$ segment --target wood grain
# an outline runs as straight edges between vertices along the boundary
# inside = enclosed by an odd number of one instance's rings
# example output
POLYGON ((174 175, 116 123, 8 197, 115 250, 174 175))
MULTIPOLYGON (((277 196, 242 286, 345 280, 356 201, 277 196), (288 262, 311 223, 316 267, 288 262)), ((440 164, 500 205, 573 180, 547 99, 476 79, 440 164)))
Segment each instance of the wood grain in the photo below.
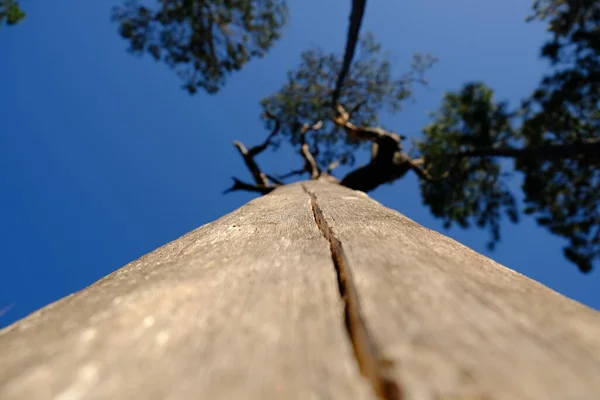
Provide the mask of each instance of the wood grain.
POLYGON ((328 182, 308 181, 283 187, 142 257, 87 288, 46 307, 0 332, 0 400, 150 399, 360 399, 415 400, 598 400, 600 392, 600 313, 567 298, 377 203, 366 195, 328 182))
POLYGON ((320 182, 308 182, 303 185, 312 195, 329 233, 341 246, 340 252, 345 259, 342 274, 349 276, 358 300, 355 305, 376 351, 378 373, 395 382, 403 399, 477 399, 596 400, 600 398, 600 313, 571 300, 528 278, 502 266, 447 237, 423 227, 395 211, 387 209, 363 193, 320 182))
POLYGON ((254 200, 239 209, 168 244, 113 273, 86 289, 42 309, 0 332, 0 400, 191 399, 374 399, 370 386, 360 375, 344 325, 343 310, 328 244, 316 226, 308 197, 300 185, 281 188, 267 196, 254 200))

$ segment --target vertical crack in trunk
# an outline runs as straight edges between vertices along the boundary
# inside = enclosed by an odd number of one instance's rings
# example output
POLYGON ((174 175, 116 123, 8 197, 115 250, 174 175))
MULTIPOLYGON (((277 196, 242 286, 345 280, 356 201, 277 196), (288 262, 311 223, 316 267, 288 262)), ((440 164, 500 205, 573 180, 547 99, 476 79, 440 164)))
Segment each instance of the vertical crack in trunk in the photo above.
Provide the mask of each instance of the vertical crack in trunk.
POLYGON ((342 243, 336 236, 326 221, 322 211, 318 205, 316 195, 302 185, 305 192, 309 195, 316 224, 323 235, 329 242, 333 264, 336 270, 339 292, 344 304, 344 310, 345 326, 354 351, 354 355, 361 372, 370 383, 376 394, 381 398, 387 400, 402 400, 403 396, 399 386, 394 380, 388 377, 387 370, 390 364, 381 355, 377 345, 371 337, 364 319, 361 314, 358 294, 355 288, 342 243))

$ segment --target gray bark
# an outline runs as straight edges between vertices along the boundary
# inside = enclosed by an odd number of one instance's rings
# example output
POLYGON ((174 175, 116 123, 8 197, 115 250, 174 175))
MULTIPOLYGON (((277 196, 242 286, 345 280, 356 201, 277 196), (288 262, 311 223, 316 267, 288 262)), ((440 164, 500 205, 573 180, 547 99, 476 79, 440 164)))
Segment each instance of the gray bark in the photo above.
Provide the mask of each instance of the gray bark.
POLYGON ((377 203, 366 195, 328 182, 310 181, 281 187, 121 268, 87 288, 46 307, 0 331, 0 400, 151 399, 480 399, 597 400, 600 389, 600 313, 567 298, 377 203))

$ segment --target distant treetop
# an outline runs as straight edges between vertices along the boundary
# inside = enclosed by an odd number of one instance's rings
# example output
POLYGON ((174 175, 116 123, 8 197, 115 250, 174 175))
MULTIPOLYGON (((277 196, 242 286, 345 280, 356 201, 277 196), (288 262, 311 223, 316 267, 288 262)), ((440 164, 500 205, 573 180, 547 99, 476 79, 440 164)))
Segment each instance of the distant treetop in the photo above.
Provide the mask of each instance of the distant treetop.
POLYGON ((113 7, 112 20, 118 22, 121 36, 129 41, 129 52, 139 55, 148 53, 157 60, 162 61, 175 70, 184 82, 184 87, 191 95, 201 89, 209 93, 216 93, 225 83, 228 73, 241 69, 251 58, 264 56, 281 34, 281 30, 287 20, 287 8, 285 0, 185 0, 181 1, 169 0, 161 0, 156 7, 147 7, 134 0, 129 0, 122 6, 113 7))
POLYGON ((15 0, 0 0, 0 27, 5 23, 8 25, 15 25, 20 21, 25 18, 26 15, 21 9, 18 2, 15 0))

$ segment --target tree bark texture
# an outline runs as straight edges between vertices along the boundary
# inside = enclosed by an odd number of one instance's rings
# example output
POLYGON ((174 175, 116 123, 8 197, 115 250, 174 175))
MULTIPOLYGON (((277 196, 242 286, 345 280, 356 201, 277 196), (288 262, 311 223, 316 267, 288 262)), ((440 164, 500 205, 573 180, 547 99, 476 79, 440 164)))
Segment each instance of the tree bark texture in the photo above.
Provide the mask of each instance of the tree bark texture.
POLYGON ((524 399, 597 400, 600 393, 600 314, 502 266, 447 237, 423 227, 361 193, 327 182, 311 181, 284 186, 136 260, 81 291, 60 300, 0 331, 0 400, 152 399, 424 399, 505 400, 524 399))

